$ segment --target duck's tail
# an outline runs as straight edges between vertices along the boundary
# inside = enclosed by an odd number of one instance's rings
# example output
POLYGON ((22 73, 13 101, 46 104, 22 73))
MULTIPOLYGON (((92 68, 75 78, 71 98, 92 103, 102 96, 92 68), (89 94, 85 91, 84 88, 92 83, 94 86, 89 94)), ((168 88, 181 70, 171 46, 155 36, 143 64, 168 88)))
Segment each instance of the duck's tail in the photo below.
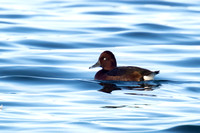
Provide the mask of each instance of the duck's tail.
POLYGON ((155 71, 150 74, 145 76, 143 76, 143 78, 145 81, 150 80, 154 80, 155 75, 159 74, 160 71, 155 71))
POLYGON ((154 71, 153 73, 156 75, 160 73, 160 71, 154 71))

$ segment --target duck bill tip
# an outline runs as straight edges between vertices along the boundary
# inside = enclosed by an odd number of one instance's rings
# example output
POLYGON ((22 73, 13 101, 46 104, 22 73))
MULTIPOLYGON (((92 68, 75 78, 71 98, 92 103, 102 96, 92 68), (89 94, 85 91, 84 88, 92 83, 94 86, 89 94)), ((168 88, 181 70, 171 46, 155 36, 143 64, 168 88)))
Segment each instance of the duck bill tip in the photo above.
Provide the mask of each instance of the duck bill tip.
POLYGON ((92 66, 88 68, 90 69, 94 68, 92 67, 92 66))
POLYGON ((100 62, 98 61, 97 63, 90 67, 88 68, 90 69, 98 67, 100 67, 100 62))

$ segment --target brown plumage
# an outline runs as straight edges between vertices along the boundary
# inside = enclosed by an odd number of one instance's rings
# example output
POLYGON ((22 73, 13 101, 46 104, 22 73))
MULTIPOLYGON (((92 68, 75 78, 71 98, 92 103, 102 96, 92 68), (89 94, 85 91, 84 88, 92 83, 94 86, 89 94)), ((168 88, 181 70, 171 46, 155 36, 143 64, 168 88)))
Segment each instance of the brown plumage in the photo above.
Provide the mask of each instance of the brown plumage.
POLYGON ((154 71, 154 72, 143 68, 131 66, 121 67, 117 67, 117 63, 115 57, 113 53, 109 51, 104 51, 100 56, 98 62, 90 68, 99 67, 99 66, 103 68, 95 74, 95 80, 108 80, 125 81, 140 81, 149 80, 153 80, 154 76, 160 72, 158 71, 154 71))

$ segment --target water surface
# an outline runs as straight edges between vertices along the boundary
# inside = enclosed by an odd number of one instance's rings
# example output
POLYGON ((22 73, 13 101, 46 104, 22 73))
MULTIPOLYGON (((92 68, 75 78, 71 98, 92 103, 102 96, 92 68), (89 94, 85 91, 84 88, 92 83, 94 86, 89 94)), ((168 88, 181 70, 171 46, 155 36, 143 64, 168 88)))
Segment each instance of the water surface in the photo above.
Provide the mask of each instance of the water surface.
POLYGON ((115 1, 97 0, 93 1, 85 0, 74 1, 70 0, 46 0, 24 1, 1 0, 0 11, 0 65, 1 69, 0 74, 0 132, 102 132, 106 133, 127 132, 150 132, 162 133, 181 132, 196 133, 200 132, 200 53, 200 28, 199 23, 200 3, 196 0, 163 1, 159 0, 119 0, 115 1), (87 69, 96 62, 100 53, 105 50, 111 50, 116 56, 119 66, 129 65, 140 66, 152 70, 160 70, 160 74, 156 77, 155 81, 143 82, 105 82, 93 80, 94 75, 101 68, 91 69, 87 69))

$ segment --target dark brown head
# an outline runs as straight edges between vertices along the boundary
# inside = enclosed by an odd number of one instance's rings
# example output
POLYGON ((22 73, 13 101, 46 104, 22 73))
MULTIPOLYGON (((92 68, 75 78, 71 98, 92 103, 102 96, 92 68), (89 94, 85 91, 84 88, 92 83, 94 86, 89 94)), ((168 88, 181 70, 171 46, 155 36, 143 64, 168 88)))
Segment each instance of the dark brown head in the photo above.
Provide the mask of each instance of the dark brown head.
POLYGON ((110 70, 114 69, 117 65, 117 63, 115 57, 113 53, 109 51, 105 51, 102 53, 101 54, 97 63, 90 67, 89 69, 97 67, 101 67, 105 70, 110 70))

